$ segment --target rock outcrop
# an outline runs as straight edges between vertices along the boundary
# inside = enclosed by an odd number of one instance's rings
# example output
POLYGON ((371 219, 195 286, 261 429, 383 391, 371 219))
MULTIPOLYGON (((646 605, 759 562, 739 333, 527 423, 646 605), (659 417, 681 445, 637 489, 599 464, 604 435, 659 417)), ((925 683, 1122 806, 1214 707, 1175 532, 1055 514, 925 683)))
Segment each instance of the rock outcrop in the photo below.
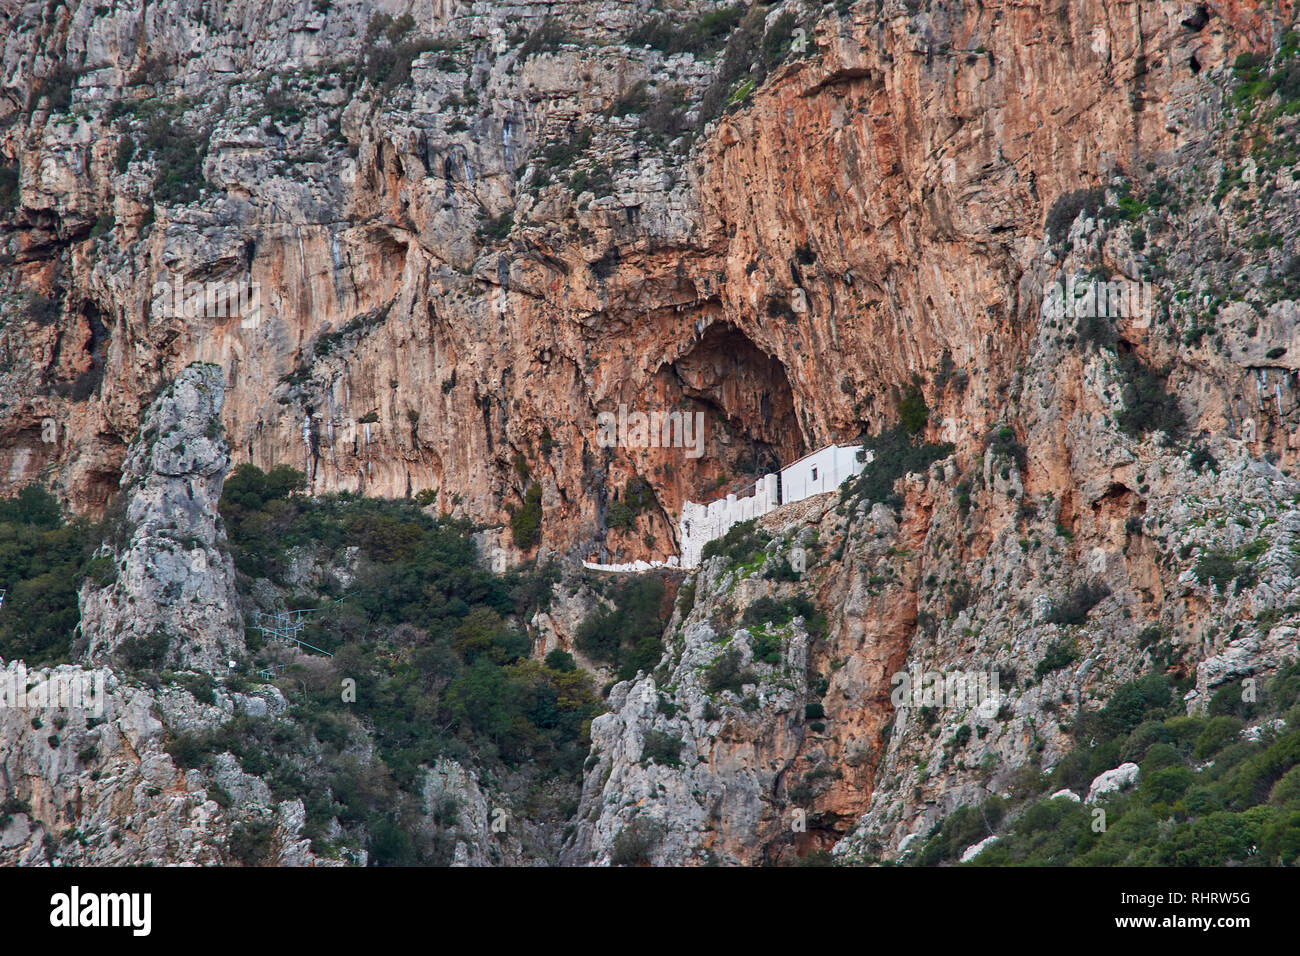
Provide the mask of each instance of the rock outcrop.
POLYGON ((92 577, 81 592, 81 637, 86 661, 104 663, 123 653, 137 666, 147 664, 224 674, 230 660, 244 655, 243 625, 233 563, 224 549, 225 532, 217 507, 229 461, 220 421, 225 385, 222 371, 214 365, 194 364, 185 369, 151 405, 123 466, 122 493, 127 501, 120 541, 105 543, 104 557, 111 582, 103 587, 92 577))
POLYGON ((81 681, 101 692, 70 701, 74 706, 45 706, 47 700, 0 708, 0 782, 7 799, 0 813, 0 865, 94 865, 276 863, 284 865, 313 865, 318 862, 300 832, 303 821, 302 801, 275 801, 265 781, 244 772, 230 753, 217 758, 209 771, 179 766, 166 746, 175 734, 202 732, 243 713, 282 714, 286 702, 272 689, 255 696, 215 690, 206 704, 180 688, 157 690, 127 682, 111 669, 85 670, 68 666, 29 673, 21 663, 0 662, 0 691, 23 685, 81 681))

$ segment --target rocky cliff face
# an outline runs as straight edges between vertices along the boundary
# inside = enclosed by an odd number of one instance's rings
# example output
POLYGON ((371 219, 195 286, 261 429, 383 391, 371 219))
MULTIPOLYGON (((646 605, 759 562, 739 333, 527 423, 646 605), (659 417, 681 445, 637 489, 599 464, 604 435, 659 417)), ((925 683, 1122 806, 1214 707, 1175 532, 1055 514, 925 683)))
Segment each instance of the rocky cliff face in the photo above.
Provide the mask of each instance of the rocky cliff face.
MULTIPOLYGON (((712 497, 826 442, 888 429, 911 390, 929 411, 917 440, 952 445, 898 484, 899 503, 851 495, 772 515, 760 554, 705 562, 668 628, 669 655, 655 672, 615 686, 599 719, 567 862, 782 862, 822 848, 854 862, 896 856, 954 808, 1009 789, 1023 766, 1051 767, 1069 745, 1063 715, 1096 705, 1163 654, 1196 683, 1186 705, 1194 711, 1229 677, 1269 674, 1294 645, 1296 397, 1297 208, 1288 11, 1256 3, 1035 5, 840 3, 814 14, 792 3, 753 8, 709 32, 694 17, 718 6, 685 3, 670 16, 698 31, 691 43, 665 41, 630 2, 393 5, 335 1, 324 8, 299 4, 26 7, 8 16, 0 113, 0 241, 9 269, 0 280, 0 474, 11 488, 47 476, 80 511, 99 512, 120 482, 147 490, 116 586, 86 598, 83 626, 93 661, 119 645, 124 598, 189 573, 145 526, 186 488, 215 481, 219 448, 128 452, 157 390, 196 360, 236 461, 307 471, 312 490, 424 496, 434 510, 502 526, 540 489, 540 535, 496 537, 517 562, 543 550, 616 561, 670 555, 681 501, 712 497), (894 710, 890 676, 903 670, 986 671, 997 665, 1009 698, 996 712, 894 710), (1050 285, 1077 274, 1151 283, 1154 315, 1102 324, 1045 310, 1050 285), (595 416, 620 408, 705 414, 705 449, 600 447, 595 416), (257 288, 256 306, 188 308, 188 283, 257 288), (747 608, 803 596, 823 612, 755 621, 747 608), (817 551, 802 577, 766 577, 797 543, 817 551), (1242 584, 1195 573, 1203 557, 1252 565, 1242 584), (1277 82, 1258 80, 1245 52, 1274 58, 1277 82), (1069 666, 1034 672, 1065 641, 1078 656, 1069 666), (1079 587, 1098 598, 1079 616, 1059 613, 1079 587), (643 481, 652 497, 609 519, 643 481)), ((213 610, 171 654, 185 666, 212 667, 237 631, 219 613, 225 571, 199 495, 193 532, 219 572, 194 580, 194 601, 213 610)), ((539 624, 543 651, 569 644, 563 607, 539 624)))
POLYGON ((219 422, 225 384, 221 370, 213 365, 193 365, 183 371, 146 412, 139 437, 131 446, 124 467, 122 492, 127 503, 121 543, 105 543, 103 559, 113 583, 100 587, 95 579, 85 584, 81 596, 81 639, 87 661, 107 662, 120 652, 128 656, 156 658, 156 664, 221 674, 231 658, 243 655, 243 625, 231 558, 223 549, 226 534, 216 508, 229 461, 219 422))
POLYGON ((303 813, 301 801, 276 802, 262 779, 244 773, 228 753, 209 773, 179 767, 164 747, 170 733, 213 728, 239 713, 262 714, 282 712, 286 703, 277 695, 245 696, 216 692, 205 705, 185 690, 156 691, 124 681, 111 670, 94 671, 68 667, 29 673, 21 663, 8 663, 0 672, 6 690, 30 683, 33 689, 47 682, 80 680, 93 690, 72 707, 8 706, 0 710, 0 770, 7 797, 0 828, 0 861, 7 865, 59 865, 208 864, 237 862, 249 832, 259 833, 260 851, 286 866, 312 864, 316 860, 299 834, 303 813))
POLYGON ((989 400, 1024 356, 1043 215, 1060 194, 1196 147, 1211 130, 1225 63, 1271 29, 1258 10, 1226 5, 1195 31, 1174 14, 1091 6, 1072 16, 858 5, 808 24, 810 55, 789 60, 743 110, 723 116, 691 150, 681 133, 705 113, 708 85, 724 56, 647 50, 626 40, 639 15, 627 4, 574 4, 544 28, 545 4, 476 13, 460 5, 414 10, 408 26, 368 32, 370 6, 357 2, 319 12, 197 13, 82 9, 17 20, 4 53, 12 94, 5 150, 20 177, 9 231, 14 397, 8 430, 12 484, 50 468, 76 504, 94 510, 108 497, 151 391, 191 360, 213 361, 227 373, 225 421, 236 460, 309 470, 315 491, 344 488, 391 496, 430 491, 439 508, 492 522, 520 504, 529 481, 542 485, 545 545, 659 558, 673 551, 672 515, 716 478, 739 478, 891 418, 890 393, 949 354, 974 385, 946 409, 967 449, 990 421, 989 400), (699 460, 658 448, 601 450, 594 415, 618 407, 704 411, 709 443, 699 460), (604 504, 638 476, 655 488, 655 506, 632 534, 605 528, 604 504), (257 309, 194 309, 173 291, 214 279, 258 288, 257 309), (160 124, 181 134, 174 150, 157 141, 160 124), (76 321, 41 323, 50 308, 76 321))

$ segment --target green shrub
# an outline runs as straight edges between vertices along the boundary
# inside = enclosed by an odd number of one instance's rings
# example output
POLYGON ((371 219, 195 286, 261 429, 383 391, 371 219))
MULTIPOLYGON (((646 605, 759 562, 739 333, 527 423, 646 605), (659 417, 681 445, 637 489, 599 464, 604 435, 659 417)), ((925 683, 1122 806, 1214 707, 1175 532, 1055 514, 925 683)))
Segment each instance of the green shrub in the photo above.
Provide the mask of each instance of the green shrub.
POLYGON ((1220 751, 1225 745, 1238 738, 1244 725, 1240 719, 1229 716, 1217 716, 1210 720, 1196 740, 1194 750, 1197 757, 1203 759, 1209 758, 1220 751))
POLYGON ((910 435, 915 435, 924 429, 928 421, 929 411, 923 395, 918 387, 913 386, 908 389, 899 401, 897 409, 899 422, 903 429, 910 435))
POLYGON ((127 667, 134 669, 156 669, 162 666, 170 645, 169 637, 162 630, 155 630, 148 635, 129 638, 119 645, 118 654, 127 667))
POLYGON ((183 733, 169 739, 165 744, 164 748, 178 768, 183 770, 194 769, 204 765, 210 754, 210 742, 204 735, 193 733, 183 733))
POLYGON ((670 54, 689 52, 699 56, 716 52, 725 42, 728 35, 739 23, 746 10, 743 3, 707 12, 679 26, 673 18, 666 16, 649 19, 633 30, 627 37, 628 46, 650 46, 670 54))
POLYGON ((541 486, 536 483, 529 485, 525 493, 523 506, 511 514, 510 525, 513 540, 516 546, 524 550, 530 550, 541 542, 542 507, 541 502, 541 486))
POLYGON ((1088 615, 1093 608, 1111 593, 1109 588, 1102 584, 1082 583, 1073 588, 1065 599, 1054 605, 1047 621, 1060 625, 1081 625, 1086 623, 1088 615))
POLYGON ((246 866, 256 866, 268 863, 272 850, 272 842, 274 831, 274 824, 269 821, 251 821, 238 823, 232 828, 229 845, 229 852, 232 859, 246 866))
POLYGON ((656 730, 652 730, 645 733, 640 761, 643 766, 652 762, 663 766, 678 767, 682 765, 680 755, 681 750, 684 744, 683 740, 668 733, 656 730))
POLYGON ((824 616, 819 614, 816 607, 803 595, 797 595, 789 599, 778 600, 768 596, 761 597, 748 607, 742 616, 741 623, 745 628, 755 629, 771 626, 780 626, 788 623, 798 616, 803 617, 810 633, 824 623, 824 616))
POLYGON ((1076 643, 1070 638, 1059 638, 1051 643, 1043 657, 1035 667, 1035 677, 1041 679, 1048 674, 1066 667, 1078 660, 1078 651, 1076 643))
POLYGON ((1007 802, 998 797, 991 797, 978 807, 963 806, 947 816, 931 832, 924 846, 916 857, 914 862, 923 866, 932 866, 941 862, 957 860, 965 849, 993 834, 1006 815, 1007 802))
POLYGON ((529 34, 520 48, 518 58, 522 61, 539 54, 556 50, 563 44, 568 41, 568 32, 562 23, 550 17, 546 17, 540 26, 529 34))
POLYGON ((1154 431, 1162 431, 1168 440, 1178 437, 1186 429, 1186 419, 1176 396, 1165 389, 1165 375, 1144 365, 1135 354, 1129 353, 1120 357, 1119 362, 1123 380, 1122 395, 1124 406, 1117 417, 1117 423, 1123 432, 1136 438, 1154 431))
POLYGON ((1234 580, 1238 573, 1235 556, 1222 550, 1213 549, 1205 552, 1199 557, 1194 568, 1195 575, 1201 583, 1216 586, 1222 591, 1234 580))
POLYGON ((744 685, 755 683, 758 678, 753 670, 743 667, 741 653, 732 647, 724 652, 706 673, 705 688, 711 692, 729 691, 739 696, 742 692, 744 685))
POLYGON ((1256 711, 1255 704, 1243 699, 1243 688, 1240 680, 1224 685, 1217 690, 1211 699, 1207 708, 1207 713, 1212 717, 1224 715, 1230 715, 1245 719, 1252 717, 1256 711))
POLYGON ((1096 218, 1103 202, 1103 191, 1098 187, 1072 191, 1058 196, 1050 208, 1045 223, 1045 230, 1052 245, 1059 246, 1063 244, 1075 219, 1082 213, 1087 217, 1096 218))
POLYGON ((19 168, 17 162, 10 164, 0 162, 0 215, 8 215, 16 210, 20 199, 20 184, 19 168))
POLYGON ((843 502, 889 503, 894 506, 901 506, 902 501, 894 492, 895 483, 907 473, 926 471, 933 462, 953 454, 954 447, 951 443, 937 444, 920 443, 901 423, 865 441, 865 448, 874 452, 874 459, 866 463, 858 476, 846 483, 841 493, 843 502))
POLYGON ((625 578, 614 590, 612 597, 615 606, 613 610, 601 608, 585 619, 575 632, 575 643, 578 649, 594 660, 614 664, 620 679, 630 679, 639 671, 649 672, 657 666, 663 655, 662 635, 667 616, 664 581, 658 574, 625 578))
POLYGON ((638 477, 627 480, 622 495, 614 500, 607 509, 606 520, 607 527, 614 529, 630 529, 634 526, 636 518, 654 506, 656 502, 653 490, 647 481, 638 477))
POLYGON ((757 527, 757 519, 751 519, 732 526, 725 535, 707 542, 702 549, 702 560, 708 560, 715 557, 725 557, 730 565, 746 564, 762 551, 771 540, 771 534, 757 527))
POLYGON ((495 241, 502 241, 508 237, 514 225, 512 212, 505 212, 499 216, 489 219, 479 230, 479 236, 484 239, 495 241))
POLYGON ((611 845, 611 865, 616 866, 631 866, 650 863, 652 851, 657 846, 665 831, 664 825, 646 817, 638 817, 625 826, 614 839, 611 845))
POLYGON ((544 663, 550 669, 564 673, 571 672, 578 668, 572 654, 559 649, 554 649, 546 655, 544 663))

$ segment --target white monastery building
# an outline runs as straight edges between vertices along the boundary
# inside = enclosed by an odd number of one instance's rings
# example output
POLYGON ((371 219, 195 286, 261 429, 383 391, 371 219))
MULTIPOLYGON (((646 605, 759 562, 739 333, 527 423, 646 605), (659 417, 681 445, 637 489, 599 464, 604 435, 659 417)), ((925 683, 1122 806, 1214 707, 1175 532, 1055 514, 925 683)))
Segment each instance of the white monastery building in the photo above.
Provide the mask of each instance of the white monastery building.
MULTIPOLYGON (((724 535, 733 525, 770 512, 777 507, 837 489, 842 482, 860 472, 866 463, 858 458, 863 445, 829 445, 782 469, 780 475, 768 474, 755 483, 753 494, 741 499, 732 493, 707 505, 684 502, 679 526, 681 549, 680 568, 697 568, 704 544, 724 535)), ((871 452, 866 452, 866 461, 871 460, 871 452)))

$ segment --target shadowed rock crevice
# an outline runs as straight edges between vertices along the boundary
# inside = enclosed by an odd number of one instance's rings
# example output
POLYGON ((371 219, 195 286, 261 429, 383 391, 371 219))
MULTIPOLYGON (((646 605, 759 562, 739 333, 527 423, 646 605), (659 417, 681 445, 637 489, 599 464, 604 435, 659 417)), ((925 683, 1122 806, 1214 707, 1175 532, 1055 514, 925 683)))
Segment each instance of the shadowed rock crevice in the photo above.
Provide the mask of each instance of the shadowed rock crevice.
POLYGON ((742 331, 728 324, 713 324, 702 334, 692 349, 667 367, 684 395, 707 408, 706 418, 715 418, 726 436, 710 446, 709 453, 717 455, 726 473, 759 476, 797 459, 805 450, 795 410, 794 394, 783 363, 760 350, 742 331))

